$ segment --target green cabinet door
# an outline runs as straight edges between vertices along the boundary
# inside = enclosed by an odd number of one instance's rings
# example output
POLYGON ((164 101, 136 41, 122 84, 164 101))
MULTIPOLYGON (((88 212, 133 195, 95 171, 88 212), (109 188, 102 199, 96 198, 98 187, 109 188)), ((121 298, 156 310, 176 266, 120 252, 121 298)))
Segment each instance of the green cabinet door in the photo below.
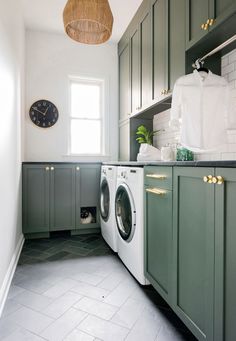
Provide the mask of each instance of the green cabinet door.
POLYGON ((99 221, 99 200, 100 182, 100 178, 101 168, 100 164, 81 164, 76 167, 76 224, 76 228, 79 229, 95 228, 100 226, 99 221), (81 218, 81 209, 85 209, 91 213, 93 217, 93 222, 88 224, 83 224, 81 218))
POLYGON ((141 70, 141 106, 144 107, 148 106, 151 102, 152 98, 151 91, 152 76, 151 78, 152 66, 152 57, 151 59, 152 51, 151 26, 151 13, 148 8, 144 13, 141 19, 140 24, 140 44, 141 62, 141 66, 140 64, 141 70))
POLYGON ((169 0, 169 85, 170 91, 173 91, 174 84, 179 77, 185 75, 185 45, 186 23, 185 6, 186 0, 169 0))
POLYGON ((124 47, 119 56, 119 100, 120 114, 119 119, 122 120, 127 119, 131 111, 130 89, 130 61, 129 44, 127 43, 124 47))
POLYGON ((215 208, 216 248, 215 273, 215 337, 214 341, 232 341, 236 340, 236 296, 235 292, 236 288, 236 169, 218 168, 216 170, 216 176, 222 176, 224 179, 224 183, 220 185, 215 184, 215 208))
POLYGON ((173 230, 174 250, 173 263, 174 261, 173 274, 173 308, 183 321, 195 335, 198 340, 202 340, 213 341, 214 274, 214 185, 204 183, 202 178, 206 175, 214 174, 214 168, 208 168, 174 167, 174 174, 173 213, 173 230))
POLYGON ((210 25, 210 30, 214 29, 216 26, 220 24, 229 17, 233 14, 236 13, 236 1, 234 0, 209 0, 210 6, 210 13, 209 20, 214 19, 211 26, 210 25))
POLYGON ((49 165, 23 165, 23 233, 27 234, 32 233, 40 233, 49 231, 49 176, 50 172, 49 169, 49 165))
POLYGON ((141 92, 140 87, 140 34, 139 27, 137 26, 134 31, 131 35, 130 42, 131 64, 131 109, 132 113, 134 113, 139 110, 141 105, 140 100, 140 96, 141 92))
POLYGON ((210 14, 209 13, 209 1, 207 0, 186 0, 186 47, 188 48, 192 46, 197 42, 205 35, 208 33, 208 28, 204 29, 202 25, 206 24, 210 14))
POLYGON ((164 0, 152 0, 151 4, 152 22, 153 54, 152 52, 153 60, 153 68, 152 72, 153 78, 153 90, 152 99, 159 102, 163 97, 163 91, 169 89, 168 78, 168 1, 164 0))
POLYGON ((153 188, 146 186, 145 191, 146 191, 145 198, 146 198, 145 205, 145 273, 147 278, 164 299, 169 303, 171 302, 170 293, 171 268, 172 252, 172 191, 162 190, 160 194, 153 192, 153 188))
POLYGON ((75 166, 71 164, 65 164, 63 165, 51 165, 50 168, 50 231, 66 230, 74 229, 75 225, 75 166))

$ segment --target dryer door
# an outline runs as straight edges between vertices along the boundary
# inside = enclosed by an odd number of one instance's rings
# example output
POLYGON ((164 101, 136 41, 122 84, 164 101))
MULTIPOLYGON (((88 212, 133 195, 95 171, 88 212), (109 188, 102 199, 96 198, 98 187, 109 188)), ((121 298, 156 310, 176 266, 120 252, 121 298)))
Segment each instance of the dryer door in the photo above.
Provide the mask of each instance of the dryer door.
POLYGON ((133 198, 128 186, 125 184, 120 184, 117 189, 116 193, 115 206, 115 211, 117 226, 119 233, 123 240, 130 242, 132 239, 135 231, 136 221, 136 213, 133 198))
POLYGON ((104 178, 101 184, 100 189, 100 211, 102 219, 106 222, 108 220, 110 212, 110 195, 109 186, 106 178, 104 178))

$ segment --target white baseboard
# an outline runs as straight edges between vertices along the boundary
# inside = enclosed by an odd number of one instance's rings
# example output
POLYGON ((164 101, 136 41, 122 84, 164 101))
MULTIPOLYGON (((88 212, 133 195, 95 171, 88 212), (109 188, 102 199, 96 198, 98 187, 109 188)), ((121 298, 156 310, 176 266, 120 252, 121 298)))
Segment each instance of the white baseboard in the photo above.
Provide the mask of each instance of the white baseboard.
POLYGON ((3 310, 8 294, 10 287, 17 265, 25 239, 24 238, 23 234, 22 234, 18 242, 6 274, 2 285, 0 288, 0 317, 1 317, 3 310))

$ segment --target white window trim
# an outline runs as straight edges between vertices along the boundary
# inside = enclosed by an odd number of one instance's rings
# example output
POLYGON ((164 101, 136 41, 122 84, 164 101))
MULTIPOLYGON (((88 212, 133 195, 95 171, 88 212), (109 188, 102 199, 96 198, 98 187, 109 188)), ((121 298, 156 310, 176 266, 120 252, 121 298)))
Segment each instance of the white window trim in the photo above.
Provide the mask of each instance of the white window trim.
POLYGON ((88 77, 76 76, 69 75, 68 80, 68 107, 69 111, 68 120, 68 151, 66 156, 77 157, 89 158, 94 157, 98 158, 99 157, 109 157, 109 130, 108 111, 109 105, 108 98, 109 100, 108 91, 108 80, 101 78, 88 77), (77 120, 84 119, 93 120, 93 119, 83 118, 79 118, 71 116, 71 84, 74 82, 79 82, 79 83, 83 82, 86 84, 90 84, 94 83, 96 84, 100 83, 101 87, 101 115, 100 119, 94 119, 101 122, 101 153, 94 154, 82 153, 72 153, 71 148, 71 119, 79 119, 77 120))

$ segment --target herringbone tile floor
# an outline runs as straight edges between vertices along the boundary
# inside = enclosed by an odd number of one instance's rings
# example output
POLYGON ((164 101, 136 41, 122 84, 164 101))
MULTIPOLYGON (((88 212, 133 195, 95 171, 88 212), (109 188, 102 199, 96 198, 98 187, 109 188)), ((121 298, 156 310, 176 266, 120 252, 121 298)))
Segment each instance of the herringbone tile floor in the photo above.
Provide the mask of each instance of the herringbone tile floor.
POLYGON ((64 235, 57 235, 52 238, 25 242, 0 323, 0 341, 7 341, 58 341, 62 340, 71 341, 123 341, 165 341, 196 340, 151 286, 142 288, 125 268, 117 256, 112 252, 99 235, 88 235, 72 237, 64 235))

